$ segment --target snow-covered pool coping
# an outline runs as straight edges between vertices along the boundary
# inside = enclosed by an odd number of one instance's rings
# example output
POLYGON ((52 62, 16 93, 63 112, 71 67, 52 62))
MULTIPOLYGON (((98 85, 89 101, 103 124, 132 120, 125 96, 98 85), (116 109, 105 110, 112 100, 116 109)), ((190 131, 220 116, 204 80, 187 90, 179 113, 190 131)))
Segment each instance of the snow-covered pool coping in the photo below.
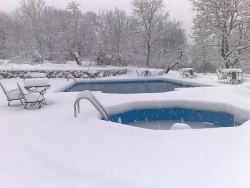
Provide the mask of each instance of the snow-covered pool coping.
MULTIPOLYGON (((249 98, 244 99, 239 99, 238 92, 237 90, 231 91, 230 89, 222 88, 223 89, 217 88, 214 89, 210 88, 206 88, 202 87, 204 88, 177 89, 177 91, 162 93, 148 94, 144 94, 148 97, 146 99, 139 94, 121 95, 122 101, 120 104, 115 104, 105 107, 109 114, 115 114, 120 113, 134 109, 142 109, 165 108, 172 108, 174 107, 191 109, 202 110, 214 111, 225 112, 234 115, 236 121, 238 125, 243 123, 250 119, 250 114, 249 103, 244 102, 249 102, 249 98), (244 100, 243 104, 239 101, 244 100), (196 95, 192 95, 195 91, 196 95)), ((250 91, 240 87, 239 89, 243 90, 250 95, 250 91)))
POLYGON ((140 81, 155 80, 166 81, 173 82, 178 84, 187 85, 198 87, 201 87, 212 86, 214 85, 199 83, 193 82, 189 80, 183 80, 175 79, 160 77, 154 77, 150 78, 136 78, 138 79, 132 78, 126 78, 108 79, 110 78, 105 79, 101 79, 81 80, 78 79, 77 82, 71 82, 62 87, 55 90, 55 92, 62 92, 69 88, 78 83, 91 83, 100 82, 98 83, 107 82, 128 82, 133 81, 137 82, 140 81))

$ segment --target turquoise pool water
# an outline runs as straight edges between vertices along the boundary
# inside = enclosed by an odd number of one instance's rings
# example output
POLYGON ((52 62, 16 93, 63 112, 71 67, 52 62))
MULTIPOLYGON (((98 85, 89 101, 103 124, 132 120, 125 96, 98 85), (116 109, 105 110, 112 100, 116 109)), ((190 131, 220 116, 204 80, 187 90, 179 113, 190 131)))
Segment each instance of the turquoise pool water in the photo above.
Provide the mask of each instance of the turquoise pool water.
POLYGON ((156 93, 163 92, 172 91, 176 88, 187 87, 193 87, 193 86, 181 84, 176 83, 163 80, 146 80, 144 81, 113 81, 105 82, 101 81, 97 82, 76 83, 76 84, 64 90, 64 92, 77 92, 85 90, 96 91, 101 91, 104 93, 118 93, 122 94, 143 93, 156 93))

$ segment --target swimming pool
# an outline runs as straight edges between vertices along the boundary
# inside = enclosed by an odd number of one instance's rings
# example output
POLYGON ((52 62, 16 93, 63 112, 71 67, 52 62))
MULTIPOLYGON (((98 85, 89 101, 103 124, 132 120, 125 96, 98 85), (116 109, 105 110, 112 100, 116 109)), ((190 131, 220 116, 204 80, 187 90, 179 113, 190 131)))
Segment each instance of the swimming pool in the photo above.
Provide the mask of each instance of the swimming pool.
POLYGON ((64 92, 77 92, 85 90, 96 91, 101 91, 104 93, 117 93, 122 94, 143 93, 156 93, 163 92, 172 91, 176 88, 187 87, 194 87, 194 86, 176 83, 164 80, 141 80, 139 81, 107 81, 89 82, 85 82, 77 83, 70 87, 65 89, 64 92))
POLYGON ((191 128, 196 129, 207 128, 230 127, 234 126, 235 122, 234 121, 234 116, 230 114, 224 112, 210 111, 190 109, 180 108, 165 108, 161 109, 136 109, 117 114, 110 115, 110 121, 125 124, 142 128, 151 129, 165 130, 169 130, 174 123, 183 123, 188 124, 191 128))

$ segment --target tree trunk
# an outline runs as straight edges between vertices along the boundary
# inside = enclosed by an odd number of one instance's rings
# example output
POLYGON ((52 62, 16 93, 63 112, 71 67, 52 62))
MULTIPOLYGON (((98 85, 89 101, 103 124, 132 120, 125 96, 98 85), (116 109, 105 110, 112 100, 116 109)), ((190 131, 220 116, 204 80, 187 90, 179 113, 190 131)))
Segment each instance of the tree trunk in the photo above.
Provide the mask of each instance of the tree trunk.
POLYGON ((150 58, 150 51, 151 51, 149 43, 148 43, 147 47, 148 45, 147 54, 146 66, 149 68, 150 58))
POLYGON ((204 75, 206 75, 207 69, 208 71, 207 62, 205 60, 203 64, 204 64, 204 75))

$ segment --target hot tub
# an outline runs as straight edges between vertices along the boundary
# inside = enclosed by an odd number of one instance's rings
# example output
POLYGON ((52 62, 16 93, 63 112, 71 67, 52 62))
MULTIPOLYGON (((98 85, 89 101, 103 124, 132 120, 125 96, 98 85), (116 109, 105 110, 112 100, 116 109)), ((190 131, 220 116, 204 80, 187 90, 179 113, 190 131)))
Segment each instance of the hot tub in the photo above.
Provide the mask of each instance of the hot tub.
POLYGON ((143 128, 150 129, 165 130, 169 130, 173 124, 178 123, 183 123, 188 124, 191 128, 195 129, 208 128, 231 127, 235 125, 234 116, 230 114, 224 112, 212 111, 208 111, 192 109, 178 108, 163 108, 159 109, 136 109, 117 114, 110 115, 110 121, 138 127, 143 128))

